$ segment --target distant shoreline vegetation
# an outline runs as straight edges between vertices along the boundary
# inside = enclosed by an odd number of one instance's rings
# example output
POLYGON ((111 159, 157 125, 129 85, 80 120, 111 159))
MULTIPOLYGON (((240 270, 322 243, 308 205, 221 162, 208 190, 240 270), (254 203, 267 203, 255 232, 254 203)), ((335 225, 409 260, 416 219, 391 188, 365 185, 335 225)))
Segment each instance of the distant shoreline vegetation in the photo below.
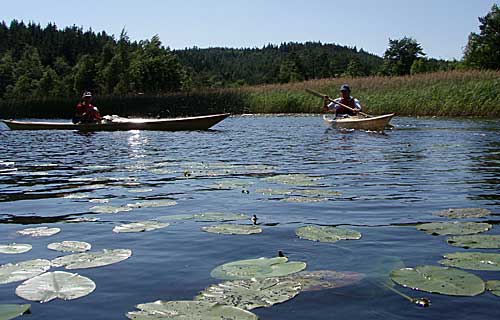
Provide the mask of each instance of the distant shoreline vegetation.
MULTIPOLYGON (((334 97, 338 95, 338 87, 343 83, 350 83, 354 96, 360 99, 366 113, 381 114, 394 112, 400 116, 414 116, 487 117, 500 118, 500 71, 486 71, 472 70, 468 71, 453 71, 419 74, 411 76, 386 77, 380 76, 349 78, 334 78, 282 84, 248 86, 237 88, 192 90, 188 92, 148 95, 97 96, 95 102, 103 114, 115 114, 134 117, 167 117, 228 112, 233 114, 256 113, 322 113, 322 100, 305 92, 307 87, 334 97)), ((71 118, 74 106, 78 99, 53 98, 51 99, 20 99, 0 101, 0 118, 71 118)))

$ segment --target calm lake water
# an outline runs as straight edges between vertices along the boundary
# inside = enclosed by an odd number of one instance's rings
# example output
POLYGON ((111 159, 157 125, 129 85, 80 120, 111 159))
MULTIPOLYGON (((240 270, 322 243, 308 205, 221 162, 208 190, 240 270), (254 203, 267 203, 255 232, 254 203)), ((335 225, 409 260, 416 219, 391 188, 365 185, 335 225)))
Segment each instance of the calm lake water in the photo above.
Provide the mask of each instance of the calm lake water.
MULTIPOLYGON (((190 300, 207 286, 221 281, 210 277, 210 270, 223 263, 244 259, 275 256, 280 249, 293 261, 307 261, 307 270, 353 271, 365 274, 362 280, 345 287, 313 292, 303 292, 288 302, 251 311, 265 319, 498 319, 499 298, 487 292, 475 297, 456 297, 424 293, 396 286, 398 290, 413 297, 430 297, 432 305, 424 310, 391 291, 376 285, 394 266, 403 263, 407 266, 437 265, 443 254, 467 250, 447 245, 445 236, 431 236, 415 228, 415 223, 448 220, 431 215, 436 211, 451 208, 482 207, 494 212, 490 217, 476 220, 500 223, 500 120, 394 118, 392 122, 397 129, 381 134, 362 132, 342 132, 326 129, 319 116, 243 116, 228 118, 208 132, 158 132, 138 131, 85 134, 69 131, 0 131, 0 243, 30 243, 34 249, 22 254, 0 254, 0 264, 40 258, 52 259, 63 254, 46 248, 48 243, 69 240, 90 242, 93 250, 121 248, 132 250, 133 256, 119 263, 97 268, 70 270, 92 279, 98 287, 90 295, 71 301, 54 300, 43 304, 32 302, 30 319, 120 319, 137 304, 159 300, 190 300), (120 224, 178 214, 195 214, 203 212, 223 212, 257 214, 263 233, 255 235, 220 235, 202 232, 201 227, 216 223, 190 220, 171 221, 168 228, 143 233, 113 233, 112 228, 120 224), (362 232, 361 240, 321 243, 298 239, 294 232, 297 227, 310 224, 342 226, 362 232), (176 200, 175 206, 137 208, 114 214, 92 213, 94 206, 120 206, 146 200, 176 200), (54 236, 33 238, 16 234, 17 230, 40 226, 59 227, 62 231, 54 236), (282 184, 266 179, 281 174, 302 174, 312 178, 297 185, 282 184), (94 222, 68 223, 71 218, 99 218, 94 222), (318 197, 308 190, 332 191, 318 197)), ((30 303, 14 295, 19 282, 0 285, 0 303, 30 303)), ((500 272, 470 271, 484 279, 500 279, 500 272)), ((487 234, 500 234, 500 225, 495 225, 487 234)), ((232 223, 251 224, 249 220, 232 223)), ((477 251, 499 252, 493 249, 477 251)))

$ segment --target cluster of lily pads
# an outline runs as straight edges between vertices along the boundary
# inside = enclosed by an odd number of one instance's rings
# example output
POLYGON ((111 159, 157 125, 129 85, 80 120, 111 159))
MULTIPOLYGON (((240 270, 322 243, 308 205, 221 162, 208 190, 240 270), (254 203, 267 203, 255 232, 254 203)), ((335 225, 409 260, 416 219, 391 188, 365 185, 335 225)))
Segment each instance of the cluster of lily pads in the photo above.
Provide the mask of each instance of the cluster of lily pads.
MULTIPOLYGON (((500 296, 499 288, 500 280, 483 281, 480 277, 459 269, 491 271, 500 271, 500 253, 477 252, 463 252, 445 253, 439 263, 445 267, 426 265, 413 268, 404 268, 393 270, 390 275, 393 281, 405 287, 433 293, 458 296, 473 296, 483 293, 486 289, 493 294, 500 296)), ((440 222, 418 224, 416 228, 432 235, 445 235, 450 236, 445 240, 453 246, 469 249, 500 249, 500 235, 480 235, 479 233, 486 232, 492 228, 491 224, 483 222, 468 222, 455 221, 451 222, 440 222)), ((486 217, 490 214, 489 210, 477 208, 460 208, 445 210, 433 213, 437 216, 454 219, 486 217)))

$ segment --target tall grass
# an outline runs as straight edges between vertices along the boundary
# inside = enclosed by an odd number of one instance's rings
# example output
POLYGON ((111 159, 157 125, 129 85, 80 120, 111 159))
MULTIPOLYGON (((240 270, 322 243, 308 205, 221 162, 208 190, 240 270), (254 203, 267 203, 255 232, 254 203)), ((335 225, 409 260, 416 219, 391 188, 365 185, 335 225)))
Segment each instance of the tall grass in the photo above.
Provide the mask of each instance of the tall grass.
MULTIPOLYGON (((336 97, 341 84, 350 83, 352 94, 362 102, 364 112, 374 114, 395 113, 402 116, 465 116, 500 117, 500 71, 450 71, 399 77, 382 77, 340 78, 313 80, 298 83, 254 86, 235 89, 225 89, 203 90, 181 93, 157 95, 138 95, 97 97, 95 103, 100 109, 102 114, 118 114, 124 116, 158 116, 162 117, 230 112, 234 114, 249 113, 322 113, 322 100, 305 92, 306 87, 336 97)), ((77 99, 49 99, 45 100, 0 101, 0 118, 38 117, 43 118, 71 118, 77 99)))

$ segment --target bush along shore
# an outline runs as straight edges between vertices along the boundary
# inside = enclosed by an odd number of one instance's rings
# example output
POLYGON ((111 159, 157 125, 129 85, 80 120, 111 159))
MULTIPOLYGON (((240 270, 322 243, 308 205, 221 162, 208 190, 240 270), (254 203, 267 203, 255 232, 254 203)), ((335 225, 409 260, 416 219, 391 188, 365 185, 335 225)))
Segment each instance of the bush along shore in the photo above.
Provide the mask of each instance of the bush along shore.
MULTIPOLYGON (((349 83, 353 91, 352 94, 361 101, 365 112, 376 115, 395 112, 398 116, 435 116, 500 117, 500 71, 449 71, 397 77, 372 77, 323 79, 284 84, 253 86, 230 89, 215 89, 155 95, 97 96, 94 102, 99 108, 102 114, 114 114, 133 117, 168 117, 209 114, 227 112, 234 114, 253 113, 322 113, 322 100, 307 93, 304 89, 309 88, 336 97, 340 84, 349 83)), ((0 118, 70 118, 78 101, 77 97, 73 99, 21 100, 5 100, 0 102, 0 118)))

